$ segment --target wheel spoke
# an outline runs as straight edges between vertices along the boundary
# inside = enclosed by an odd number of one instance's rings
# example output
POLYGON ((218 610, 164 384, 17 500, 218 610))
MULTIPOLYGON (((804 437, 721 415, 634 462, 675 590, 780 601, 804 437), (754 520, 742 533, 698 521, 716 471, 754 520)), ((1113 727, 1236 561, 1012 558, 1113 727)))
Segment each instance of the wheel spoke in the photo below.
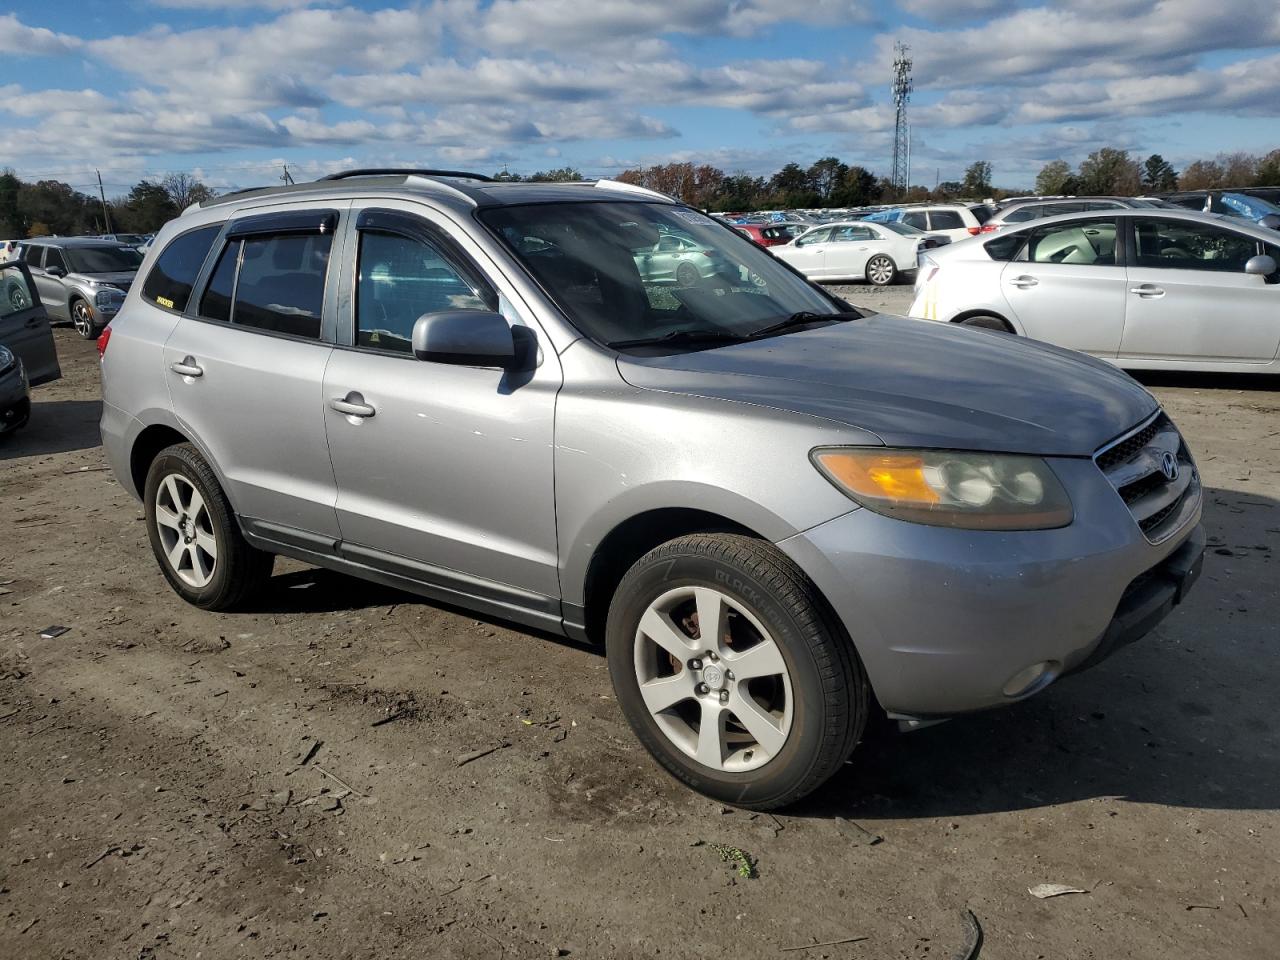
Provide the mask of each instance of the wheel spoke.
POLYGON ((190 501, 187 506, 187 511, 195 523, 200 522, 201 514, 205 512, 205 504, 203 498, 197 489, 192 486, 190 488, 190 501))
POLYGON ((646 705, 651 713, 658 713, 694 695, 690 678, 687 672, 683 671, 673 676, 654 679, 641 684, 640 691, 646 705))
POLYGON ((194 545, 206 554, 212 560, 216 560, 217 556, 217 545, 216 538, 210 533, 203 530, 197 529, 195 533, 195 540, 194 545))
POLYGON ((689 639, 679 632, 669 618, 651 606, 642 617, 640 624, 641 633, 657 644, 682 663, 695 651, 689 639))
POLYGON ((182 569, 182 561, 184 556, 187 552, 187 545, 180 535, 173 545, 168 551, 168 558, 175 572, 180 572, 182 569))
POLYGON ((172 506, 179 512, 183 512, 183 506, 174 474, 170 475, 163 481, 163 486, 169 497, 172 506))
POLYGON ((701 701, 701 714, 696 751, 696 758, 698 762, 715 769, 722 769, 724 761, 725 729, 726 711, 716 701, 705 699, 701 701))
POLYGON ((774 757, 781 749, 786 739, 786 734, 779 727, 774 717, 765 711, 749 696, 740 690, 735 690, 730 697, 729 709, 737 718, 765 752, 774 757))
POLYGON ((753 678, 771 676, 786 673, 786 666, 777 644, 771 640, 765 639, 740 654, 734 654, 725 658, 727 665, 732 671, 739 682, 753 678))
POLYGON ((729 610, 723 595, 714 589, 698 587, 695 591, 699 628, 699 646, 704 649, 718 652, 722 647, 727 631, 726 618, 729 610))
POLYGON ((187 546, 191 562, 191 575, 197 586, 202 586, 207 583, 211 576, 212 565, 207 563, 201 550, 197 548, 194 543, 187 546))
POLYGON ((157 503, 155 513, 156 522, 160 525, 175 530, 179 530, 179 519, 178 514, 166 507, 157 503))

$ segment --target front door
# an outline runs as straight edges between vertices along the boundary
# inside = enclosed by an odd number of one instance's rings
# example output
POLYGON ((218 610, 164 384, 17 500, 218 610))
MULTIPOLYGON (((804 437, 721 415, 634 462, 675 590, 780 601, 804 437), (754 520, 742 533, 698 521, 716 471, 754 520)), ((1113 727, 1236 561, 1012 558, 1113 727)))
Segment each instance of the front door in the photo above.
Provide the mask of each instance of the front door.
POLYGON ((1125 268, 1118 263, 1117 223, 1114 217, 1063 222, 1035 229, 1019 259, 1009 262, 1001 272, 1001 290, 1026 336, 1112 360, 1118 352, 1125 316, 1125 268))
POLYGON ((61 375, 53 335, 46 312, 32 281, 32 277, 26 264, 20 261, 0 262, 0 343, 10 348, 22 361, 31 384, 36 385, 58 379, 61 375))
POLYGON ((871 227, 860 225, 832 226, 829 242, 825 246, 825 260, 826 276, 833 278, 860 278, 864 276, 868 260, 877 253, 888 253, 889 244, 880 237, 871 227))
POLYGON ((34 282, 44 306, 51 318, 62 320, 70 320, 67 291, 61 277, 47 273, 49 268, 60 269, 65 277, 66 266, 64 255, 59 248, 39 246, 30 248, 27 260, 34 282))
POLYGON ((253 215, 232 219, 211 276, 196 308, 199 319, 187 315, 175 326, 163 349, 163 362, 175 415, 223 474, 229 498, 242 519, 273 525, 267 535, 316 548, 315 537, 337 540, 336 490, 326 442, 322 398, 323 372, 333 350, 330 342, 336 283, 325 281, 337 273, 338 245, 334 235, 343 203, 332 203, 324 209, 253 215))
POLYGON ((772 251, 810 279, 818 279, 828 276, 826 261, 826 253, 831 232, 831 227, 819 227, 804 233, 790 244, 772 251))
POLYGON ((1244 273, 1244 264, 1259 252, 1259 242, 1252 237, 1229 229, 1190 220, 1134 217, 1134 256, 1130 258, 1125 326, 1120 353, 1121 358, 1270 363, 1280 348, 1280 284, 1273 279, 1244 273))
POLYGON ((545 598, 559 597, 553 480, 554 404, 562 378, 556 354, 538 335, 526 309, 482 251, 446 221, 417 204, 387 200, 353 207, 354 225, 344 266, 339 341, 326 371, 323 398, 329 448, 338 488, 337 509, 345 556, 368 565, 490 599, 507 595, 502 585, 545 598), (410 347, 414 321, 427 312, 463 309, 500 310, 509 320, 530 361, 519 371, 416 360, 410 347))

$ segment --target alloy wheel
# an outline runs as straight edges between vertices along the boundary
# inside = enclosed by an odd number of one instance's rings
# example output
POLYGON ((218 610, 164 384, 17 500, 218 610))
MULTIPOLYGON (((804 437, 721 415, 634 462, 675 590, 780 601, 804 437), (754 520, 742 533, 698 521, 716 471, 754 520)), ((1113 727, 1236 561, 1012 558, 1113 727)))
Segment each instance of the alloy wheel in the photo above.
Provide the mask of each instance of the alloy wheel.
POLYGON ((676 747, 696 762, 719 772, 741 773, 759 768, 779 754, 787 742, 793 719, 793 698, 789 671, 778 644, 757 618, 733 598, 711 587, 687 586, 667 591, 651 603, 642 617, 635 635, 634 664, 641 697, 660 731, 676 747))
POLYGON ((191 587, 202 589, 212 580, 217 566, 218 547, 210 513, 202 495, 187 477, 178 473, 169 473, 160 483, 155 496, 155 520, 166 559, 176 575, 191 587))
POLYGON ((82 300, 76 300, 72 307, 72 318, 74 327, 81 337, 88 339, 92 338, 93 320, 92 313, 86 302, 82 300))
POLYGON ((868 265, 868 277, 874 285, 886 285, 892 280, 895 268, 893 264, 887 257, 877 256, 872 259, 868 265))

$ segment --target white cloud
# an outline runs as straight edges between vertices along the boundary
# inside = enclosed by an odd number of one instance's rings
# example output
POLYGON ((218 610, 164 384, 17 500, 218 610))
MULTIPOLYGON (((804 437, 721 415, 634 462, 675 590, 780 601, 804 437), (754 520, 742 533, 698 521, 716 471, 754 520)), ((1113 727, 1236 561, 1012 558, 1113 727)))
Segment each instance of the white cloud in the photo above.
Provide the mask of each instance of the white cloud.
POLYGON ((57 33, 44 27, 32 27, 22 24, 15 15, 11 13, 0 15, 0 53, 21 56, 56 56, 73 52, 81 46, 82 41, 73 36, 57 33))

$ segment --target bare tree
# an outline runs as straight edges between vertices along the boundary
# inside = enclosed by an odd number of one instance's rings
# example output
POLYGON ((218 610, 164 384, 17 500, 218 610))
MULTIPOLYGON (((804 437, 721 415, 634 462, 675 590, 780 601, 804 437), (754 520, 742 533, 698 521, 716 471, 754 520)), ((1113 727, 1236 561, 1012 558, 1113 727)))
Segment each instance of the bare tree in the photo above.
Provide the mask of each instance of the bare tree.
POLYGON ((192 204, 212 199, 217 193, 192 175, 185 172, 177 172, 166 175, 160 183, 180 212, 192 204))

